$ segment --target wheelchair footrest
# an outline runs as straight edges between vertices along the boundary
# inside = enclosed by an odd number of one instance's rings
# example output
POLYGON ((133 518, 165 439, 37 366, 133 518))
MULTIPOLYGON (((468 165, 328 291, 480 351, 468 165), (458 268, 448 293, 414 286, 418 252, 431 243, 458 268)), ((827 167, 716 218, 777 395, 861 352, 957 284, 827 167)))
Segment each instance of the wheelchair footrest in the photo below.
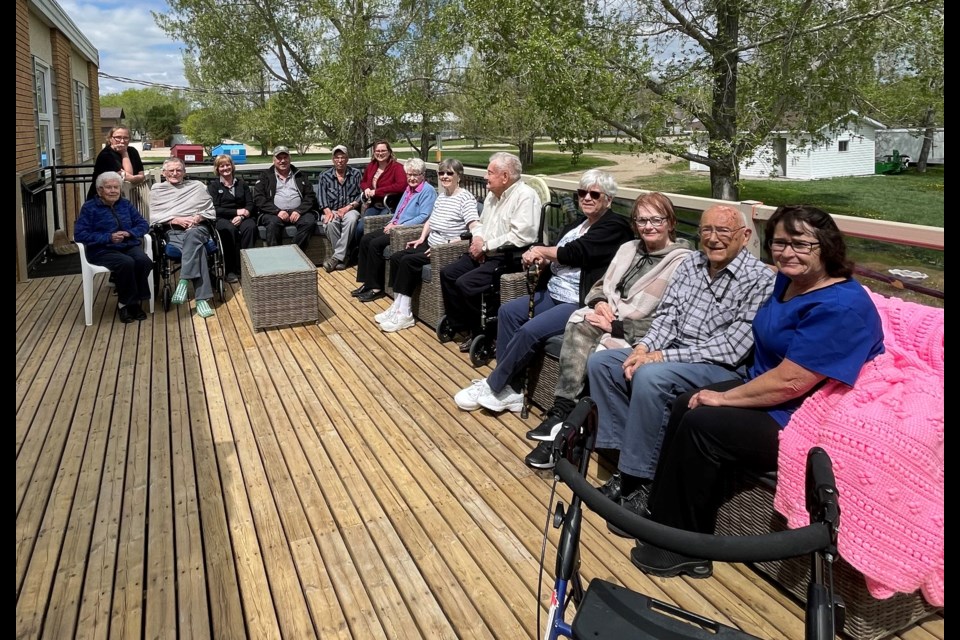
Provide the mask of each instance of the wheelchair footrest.
POLYGON ((638 640, 692 640, 707 639, 732 640, 756 640, 756 637, 679 608, 600 579, 593 579, 590 584, 572 622, 573 638, 582 640, 621 639, 628 638, 638 640))

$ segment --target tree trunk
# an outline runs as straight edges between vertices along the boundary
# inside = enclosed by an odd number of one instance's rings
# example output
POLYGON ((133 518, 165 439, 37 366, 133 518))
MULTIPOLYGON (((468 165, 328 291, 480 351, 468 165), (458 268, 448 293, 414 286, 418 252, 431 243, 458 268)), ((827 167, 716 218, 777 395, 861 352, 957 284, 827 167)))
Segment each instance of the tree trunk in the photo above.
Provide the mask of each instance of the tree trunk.
POLYGON ((739 200, 738 182, 739 172, 737 147, 734 141, 738 139, 737 91, 738 87, 738 55, 735 51, 739 35, 740 4, 736 2, 721 2, 717 4, 716 34, 711 47, 712 62, 711 75, 713 80, 711 113, 712 125, 710 132, 711 139, 722 142, 722 150, 718 153, 712 150, 708 154, 718 161, 716 166, 711 168, 711 187, 712 197, 725 200, 739 200))
POLYGON ((924 137, 919 155, 916 164, 916 171, 919 173, 926 173, 928 157, 932 147, 935 131, 933 125, 934 109, 928 108, 925 114, 923 125, 924 127, 924 137))
POLYGON ((738 177, 735 172, 731 172, 728 166, 710 168, 711 194, 712 198, 717 199, 733 201, 739 201, 738 177))
POLYGON ((534 137, 530 135, 530 137, 519 142, 519 149, 518 154, 525 171, 529 170, 533 163, 534 155, 534 137))
POLYGON ((425 125, 421 130, 419 155, 420 159, 426 162, 429 161, 429 151, 431 144, 431 136, 428 128, 425 125))

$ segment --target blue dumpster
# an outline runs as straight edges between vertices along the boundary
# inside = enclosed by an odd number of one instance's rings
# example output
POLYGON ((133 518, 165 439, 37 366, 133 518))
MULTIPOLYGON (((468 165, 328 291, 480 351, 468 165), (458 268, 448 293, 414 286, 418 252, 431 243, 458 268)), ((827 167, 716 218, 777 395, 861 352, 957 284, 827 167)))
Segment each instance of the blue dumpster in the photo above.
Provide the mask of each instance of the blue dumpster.
POLYGON ((241 144, 222 144, 212 148, 212 155, 215 157, 219 155, 224 154, 231 156, 235 164, 244 164, 246 161, 246 153, 245 146, 241 144))

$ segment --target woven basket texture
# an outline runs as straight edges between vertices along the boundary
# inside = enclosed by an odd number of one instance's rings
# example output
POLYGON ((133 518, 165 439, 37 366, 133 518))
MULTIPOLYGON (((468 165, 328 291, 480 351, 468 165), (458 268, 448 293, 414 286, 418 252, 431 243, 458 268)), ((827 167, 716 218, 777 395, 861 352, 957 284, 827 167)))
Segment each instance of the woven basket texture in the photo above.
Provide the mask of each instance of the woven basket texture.
POLYGON ((255 330, 293 324, 315 322, 319 321, 317 274, 316 268, 296 245, 284 245, 283 249, 296 252, 302 260, 303 266, 287 271, 258 274, 252 263, 249 253, 259 249, 241 250, 241 274, 244 296, 253 326, 255 330))

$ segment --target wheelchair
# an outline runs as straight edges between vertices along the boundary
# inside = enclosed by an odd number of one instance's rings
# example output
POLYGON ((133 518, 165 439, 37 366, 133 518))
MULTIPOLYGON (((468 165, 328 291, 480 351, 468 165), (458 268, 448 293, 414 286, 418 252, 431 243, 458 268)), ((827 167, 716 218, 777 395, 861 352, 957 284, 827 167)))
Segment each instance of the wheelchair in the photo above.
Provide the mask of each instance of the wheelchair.
POLYGON ((556 558, 556 577, 544 634, 545 640, 555 640, 560 637, 595 640, 629 638, 683 640, 749 640, 755 636, 595 577, 585 589, 581 580, 579 547, 584 503, 603 518, 641 541, 672 551, 706 559, 731 562, 764 562, 810 554, 812 568, 805 614, 805 639, 810 640, 832 640, 844 627, 845 610, 842 601, 835 593, 832 566, 838 557, 837 542, 840 514, 837 489, 830 458, 824 450, 816 446, 808 452, 806 471, 806 504, 811 524, 802 528, 755 536, 716 536, 680 530, 648 520, 611 501, 585 479, 596 440, 597 414, 596 404, 588 397, 581 399, 564 424, 554 443, 554 454, 557 458, 555 485, 558 478, 571 488, 573 496, 567 509, 560 501, 545 527, 544 536, 552 518, 553 527, 561 529, 556 558), (571 600, 577 607, 572 623, 564 620, 571 600))
MULTIPOLYGON (((159 291, 162 306, 165 312, 169 311, 178 273, 180 269, 181 253, 180 248, 167 241, 167 232, 175 228, 166 223, 152 225, 151 232, 153 243, 155 291, 159 291)), ((210 238, 206 243, 207 264, 214 293, 221 303, 225 302, 225 268, 223 254, 220 247, 224 246, 213 220, 204 220, 203 225, 209 230, 210 238)))
MULTIPOLYGON (((497 311, 502 303, 525 295, 532 296, 537 283, 531 280, 535 277, 521 268, 521 256, 529 247, 520 247, 506 246, 501 250, 506 256, 503 268, 497 270, 492 284, 481 296, 480 333, 472 339, 469 351, 470 361, 476 368, 486 365, 495 357, 496 349, 497 321, 497 311)), ((439 342, 444 343, 453 340, 456 334, 456 329, 444 314, 438 323, 436 332, 439 342)), ((541 237, 548 217, 548 210, 552 208, 563 210, 560 202, 546 202, 541 207, 540 229, 537 238, 541 237)), ((469 240, 469 233, 462 238, 469 240)))

